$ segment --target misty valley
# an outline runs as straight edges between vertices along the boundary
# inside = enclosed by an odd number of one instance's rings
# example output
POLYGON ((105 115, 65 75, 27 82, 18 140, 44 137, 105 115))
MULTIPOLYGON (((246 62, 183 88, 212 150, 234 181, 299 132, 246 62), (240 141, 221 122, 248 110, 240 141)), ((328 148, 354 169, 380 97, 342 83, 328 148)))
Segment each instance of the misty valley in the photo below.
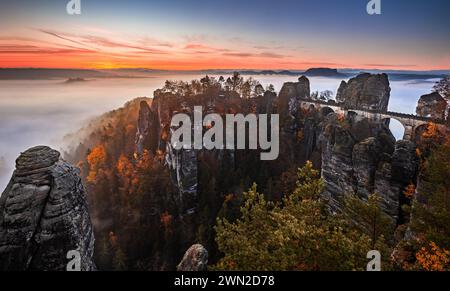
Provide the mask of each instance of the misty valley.
MULTIPOLYGON (((5 214, 0 219, 0 253, 7 259, 0 262, 0 269, 66 269, 66 251, 78 249, 80 270, 366 270, 368 251, 377 250, 384 270, 398 270, 427 268, 429 253, 447 254, 438 246, 447 244, 448 238, 428 227, 440 224, 446 216, 446 204, 441 202, 447 190, 448 173, 438 171, 448 164, 448 102, 436 91, 438 79, 434 74, 428 79, 391 81, 389 73, 357 73, 345 78, 255 74, 249 75, 232 72, 228 75, 155 75, 151 78, 95 79, 89 82, 39 81, 0 81, 11 90, 0 93, 2 127, 0 131, 3 174, 0 207, 5 214), (36 239, 46 237, 35 251, 12 247, 12 243, 28 233, 31 228, 36 239), (410 241, 410 231, 414 231, 420 239, 410 241), (39 228, 23 227, 25 220, 39 228), (28 211, 39 213, 28 218, 28 211), (70 224, 78 227, 61 227, 70 224)), ((197 283, 182 277, 178 284, 197 283)))

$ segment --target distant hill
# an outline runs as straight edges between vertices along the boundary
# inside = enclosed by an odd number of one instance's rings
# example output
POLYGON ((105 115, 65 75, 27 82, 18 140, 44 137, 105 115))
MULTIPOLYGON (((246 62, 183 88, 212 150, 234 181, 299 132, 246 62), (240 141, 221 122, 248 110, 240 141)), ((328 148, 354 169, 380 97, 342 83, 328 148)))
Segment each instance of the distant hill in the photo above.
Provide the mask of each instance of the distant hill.
POLYGON ((89 81, 87 79, 81 78, 77 77, 79 78, 70 78, 65 81, 66 84, 77 83, 89 81))
POLYGON ((0 68, 0 80, 56 80, 60 79, 73 80, 85 79, 94 78, 140 78, 143 76, 136 76, 132 74, 127 74, 120 71, 114 71, 86 69, 58 69, 36 68, 0 68))
POLYGON ((343 78, 348 77, 351 75, 339 72, 338 71, 337 69, 325 68, 310 68, 303 73, 303 75, 311 77, 330 77, 337 78, 335 77, 343 78))
MULTIPOLYGON (((66 80, 69 82, 85 79, 116 78, 151 78, 155 76, 181 74, 186 74, 231 75, 235 70, 230 69, 222 70, 218 69, 181 71, 171 70, 157 70, 141 68, 117 69, 59 69, 37 68, 0 68, 0 80, 66 80)), ((357 75, 362 72, 375 73, 384 73, 388 74, 391 81, 415 80, 422 80, 442 78, 450 73, 450 71, 407 71, 385 70, 336 69, 330 68, 311 68, 305 71, 297 70, 237 70, 242 75, 268 75, 291 76, 299 76, 337 78, 346 79, 357 75)))

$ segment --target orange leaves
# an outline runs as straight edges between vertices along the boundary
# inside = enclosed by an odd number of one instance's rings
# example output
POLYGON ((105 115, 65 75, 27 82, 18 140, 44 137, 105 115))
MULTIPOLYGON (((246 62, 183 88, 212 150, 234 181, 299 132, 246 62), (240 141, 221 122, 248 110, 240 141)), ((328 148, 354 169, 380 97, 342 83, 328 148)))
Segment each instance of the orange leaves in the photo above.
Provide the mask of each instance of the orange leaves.
POLYGON ((87 159, 89 166, 89 174, 87 177, 87 181, 92 183, 96 181, 98 172, 103 165, 105 164, 106 158, 106 151, 104 146, 103 145, 99 145, 95 147, 94 147, 87 157, 87 159))
POLYGON ((438 129, 436 124, 432 122, 429 122, 426 127, 425 131, 423 132, 422 137, 425 138, 430 139, 438 136, 438 129))
POLYGON ((174 217, 167 212, 169 211, 164 211, 166 212, 162 213, 160 218, 161 222, 164 226, 166 228, 170 226, 172 222, 173 218, 174 217))
POLYGON ((132 184, 133 186, 134 172, 134 166, 124 154, 121 154, 118 161, 117 162, 116 168, 119 176, 122 182, 123 188, 128 189, 132 184))
POLYGON ((411 185, 408 185, 405 189, 403 193, 406 198, 411 199, 412 199, 416 191, 415 185, 413 184, 409 184, 411 185))
POLYGON ((94 147, 91 152, 88 156, 87 159, 90 166, 97 165, 104 163, 106 156, 106 151, 104 146, 103 145, 99 145, 95 147, 94 147))
POLYGON ((296 137, 297 142, 301 142, 303 140, 304 136, 303 131, 301 130, 297 130, 296 137))
POLYGON ((133 172, 133 166, 132 164, 127 158, 124 154, 121 154, 117 163, 117 166, 116 166, 118 173, 122 176, 127 177, 131 177, 131 176, 133 172))
POLYGON ((429 247, 423 247, 417 254, 416 252, 416 257, 417 261, 424 270, 429 271, 449 271, 450 253, 448 250, 439 248, 434 242, 430 242, 429 247))
POLYGON ((421 152, 420 148, 416 148, 416 156, 420 158, 422 157, 422 150, 421 152))
POLYGON ((234 199, 234 194, 230 193, 232 194, 227 194, 224 199, 224 203, 227 204, 234 199))

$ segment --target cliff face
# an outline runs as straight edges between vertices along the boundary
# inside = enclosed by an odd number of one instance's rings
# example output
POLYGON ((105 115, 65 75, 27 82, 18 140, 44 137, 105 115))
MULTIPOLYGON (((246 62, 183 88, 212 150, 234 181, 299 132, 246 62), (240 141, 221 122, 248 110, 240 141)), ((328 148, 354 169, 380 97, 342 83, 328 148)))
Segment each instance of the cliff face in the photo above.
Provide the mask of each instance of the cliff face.
POLYGON ((278 98, 279 106, 279 112, 282 116, 286 116, 288 114, 295 115, 299 107, 300 103, 299 104, 300 99, 306 99, 310 98, 310 83, 308 78, 301 76, 298 80, 298 82, 292 83, 294 82, 285 83, 280 91, 278 98))
POLYGON ((86 194, 79 175, 79 170, 60 158, 60 153, 47 147, 40 146, 28 150, 20 155, 16 162, 16 169, 6 189, 0 199, 0 270, 65 270, 68 263, 67 253, 74 250, 79 252, 81 260, 81 270, 95 270, 95 265, 93 261, 94 237, 86 200, 86 194))
MULTIPOLYGON (((322 143, 322 175, 326 184, 325 196, 329 197, 332 208, 339 209, 342 196, 351 193, 355 193, 363 199, 367 199, 369 195, 376 193, 382 196, 384 210, 395 220, 399 219, 401 197, 405 188, 415 180, 418 164, 414 144, 408 140, 396 141, 386 123, 376 122, 357 116, 347 116, 345 120, 339 120, 335 114, 330 114, 322 126, 323 130, 321 137, 322 143)), ((390 90, 386 75, 376 75, 362 74, 347 83, 343 82, 339 88, 338 101, 345 106, 355 109, 387 110, 390 90)))
MULTIPOLYGON (((191 100, 167 93, 157 93, 150 109, 147 104, 141 104, 138 126, 138 136, 137 151, 144 149, 154 151, 164 146, 165 160, 171 172, 174 183, 181 193, 178 198, 179 208, 184 211, 196 209, 200 182, 198 177, 202 171, 198 158, 205 155, 204 151, 190 150, 175 151, 169 142, 171 133, 169 127, 171 116, 174 112, 183 112, 192 115, 192 106, 201 104, 207 98, 207 111, 218 112, 230 105, 236 107, 235 112, 245 112, 247 108, 255 107, 258 113, 279 113, 281 122, 281 153, 278 161, 287 167, 293 164, 301 165, 307 160, 312 160, 314 164, 322 169, 322 175, 326 183, 326 190, 324 194, 328 197, 333 208, 339 208, 339 202, 343 195, 350 193, 356 193, 364 199, 376 192, 384 196, 385 210, 396 220, 399 215, 399 202, 402 191, 414 178, 416 166, 414 155, 401 154, 413 147, 402 142, 396 143, 386 123, 377 123, 358 116, 347 116, 345 120, 333 112, 310 110, 300 110, 300 100, 310 98, 310 83, 307 77, 301 76, 298 82, 284 84, 278 96, 270 92, 249 101, 250 105, 235 96, 228 96, 222 100, 207 95, 191 100), (406 168, 412 169, 407 174, 400 177, 394 173, 406 168), (146 144, 140 144, 141 140, 147 140, 146 144), (150 137, 152 132, 157 137, 150 137)), ((390 91, 389 82, 386 75, 361 74, 347 83, 343 82, 339 88, 338 101, 344 106, 356 109, 387 110, 390 91)), ((213 151, 208 157, 221 163, 221 151, 213 151)), ((232 155, 232 164, 240 166, 239 156, 232 155)))
POLYGON ((179 191, 179 196, 175 198, 178 208, 184 213, 193 211, 196 206, 196 199, 198 184, 198 164, 197 160, 198 152, 193 150, 177 150, 173 148, 170 142, 172 131, 170 124, 172 115, 177 112, 182 112, 192 116, 192 111, 179 97, 172 94, 155 95, 151 108, 146 101, 142 101, 140 105, 139 116, 137 125, 136 150, 138 156, 142 154, 144 150, 148 150, 153 154, 165 154, 165 162, 170 171, 172 179, 179 191))
POLYGON ((446 115, 447 105, 448 105, 445 99, 439 94, 439 93, 435 92, 430 94, 424 95, 420 97, 416 110, 416 114, 420 116, 426 117, 430 117, 435 119, 444 120, 446 115))
POLYGON ((387 74, 374 75, 367 73, 359 75, 356 77, 349 80, 348 82, 342 81, 336 96, 336 101, 340 103, 345 107, 355 109, 387 111, 390 97, 390 88, 387 74))
POLYGON ((182 261, 180 263, 177 267, 177 271, 206 271, 208 262, 208 253, 206 249, 201 245, 195 244, 188 249, 183 257, 182 261))

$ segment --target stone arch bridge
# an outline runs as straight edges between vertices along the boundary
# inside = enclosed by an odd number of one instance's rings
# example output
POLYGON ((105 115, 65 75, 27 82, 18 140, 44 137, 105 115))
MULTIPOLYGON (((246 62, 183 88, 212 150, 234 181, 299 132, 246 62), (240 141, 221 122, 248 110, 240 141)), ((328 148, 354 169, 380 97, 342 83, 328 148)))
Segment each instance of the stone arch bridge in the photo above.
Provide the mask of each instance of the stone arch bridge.
POLYGON ((406 140, 414 141, 416 130, 420 127, 429 124, 430 122, 435 123, 440 131, 445 132, 446 128, 446 122, 443 120, 438 120, 431 118, 408 114, 394 112, 373 110, 364 110, 347 108, 341 107, 338 103, 310 100, 301 100, 300 102, 302 109, 310 109, 311 107, 322 110, 327 110, 331 113, 330 109, 335 113, 347 116, 350 114, 354 114, 358 117, 362 118, 366 118, 370 120, 381 121, 394 119, 402 124, 405 130, 403 139, 406 140))

